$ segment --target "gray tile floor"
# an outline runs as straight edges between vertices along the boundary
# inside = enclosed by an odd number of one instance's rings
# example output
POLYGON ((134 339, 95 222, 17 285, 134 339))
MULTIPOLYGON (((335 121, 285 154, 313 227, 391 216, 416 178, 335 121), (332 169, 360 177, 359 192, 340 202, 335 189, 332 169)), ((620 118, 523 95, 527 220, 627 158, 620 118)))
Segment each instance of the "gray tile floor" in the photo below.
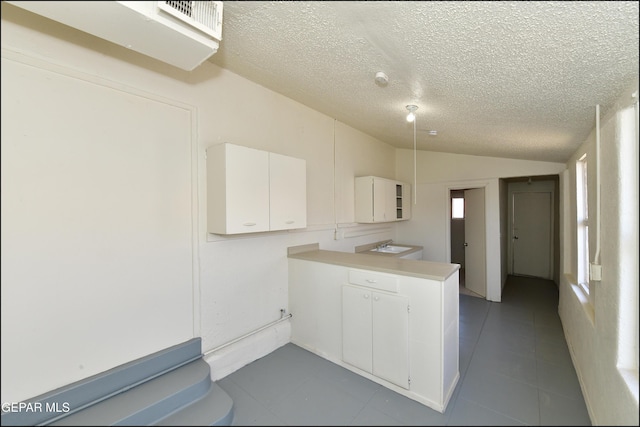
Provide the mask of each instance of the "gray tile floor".
POLYGON ((509 276, 500 304, 460 294, 460 380, 444 414, 440 413, 347 370, 291 343, 221 379, 217 383, 234 399, 234 425, 452 425, 574 425, 591 425, 583 397, 564 337, 558 311, 558 293, 555 283, 546 280, 509 276))

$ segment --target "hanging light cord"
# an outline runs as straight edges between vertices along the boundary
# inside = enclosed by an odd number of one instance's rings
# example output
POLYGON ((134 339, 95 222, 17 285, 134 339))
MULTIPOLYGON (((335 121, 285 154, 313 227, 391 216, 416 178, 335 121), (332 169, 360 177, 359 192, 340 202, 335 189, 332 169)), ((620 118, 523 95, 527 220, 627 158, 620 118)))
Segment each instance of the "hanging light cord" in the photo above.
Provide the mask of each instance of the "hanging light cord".
POLYGON ((409 110, 409 114, 407 116, 407 121, 413 122, 413 132, 414 154, 414 186, 413 184, 414 192, 414 204, 417 204, 417 169, 416 165, 417 161, 416 159, 417 155, 416 128, 416 123, 417 119, 415 115, 415 111, 419 108, 415 105, 411 104, 406 106, 407 110, 409 110))
POLYGON ((417 204, 417 177, 416 158, 417 154, 416 135, 416 119, 414 119, 413 122, 413 131, 414 153, 414 205, 417 204))

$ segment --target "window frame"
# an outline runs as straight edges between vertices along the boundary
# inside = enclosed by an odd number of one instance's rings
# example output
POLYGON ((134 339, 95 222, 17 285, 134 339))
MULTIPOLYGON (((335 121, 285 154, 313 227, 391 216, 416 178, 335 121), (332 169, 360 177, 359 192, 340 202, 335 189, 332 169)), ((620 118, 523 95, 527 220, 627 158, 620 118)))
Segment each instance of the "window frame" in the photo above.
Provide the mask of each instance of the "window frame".
POLYGON ((590 291, 589 285, 590 277, 589 273, 590 263, 589 245, 588 184, 588 157, 586 153, 580 157, 576 163, 576 197, 577 251, 577 278, 580 288, 588 295, 590 291))

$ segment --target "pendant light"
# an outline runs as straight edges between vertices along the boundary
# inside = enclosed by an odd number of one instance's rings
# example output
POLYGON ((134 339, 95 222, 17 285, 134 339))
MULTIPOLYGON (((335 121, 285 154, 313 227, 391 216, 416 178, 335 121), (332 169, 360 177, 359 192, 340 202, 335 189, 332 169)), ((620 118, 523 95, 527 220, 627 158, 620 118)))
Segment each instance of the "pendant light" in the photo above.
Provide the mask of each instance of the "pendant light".
POLYGON ((415 111, 416 111, 418 107, 415 105, 407 105, 406 107, 409 111, 409 112, 406 118, 408 122, 415 122, 415 111))
POLYGON ((417 154, 416 135, 416 120, 415 111, 419 108, 415 105, 407 105, 406 107, 409 112, 406 118, 408 122, 413 122, 413 131, 414 167, 414 183, 413 187, 414 191, 414 195, 413 199, 414 201, 414 205, 417 204, 417 177, 416 158, 417 154))

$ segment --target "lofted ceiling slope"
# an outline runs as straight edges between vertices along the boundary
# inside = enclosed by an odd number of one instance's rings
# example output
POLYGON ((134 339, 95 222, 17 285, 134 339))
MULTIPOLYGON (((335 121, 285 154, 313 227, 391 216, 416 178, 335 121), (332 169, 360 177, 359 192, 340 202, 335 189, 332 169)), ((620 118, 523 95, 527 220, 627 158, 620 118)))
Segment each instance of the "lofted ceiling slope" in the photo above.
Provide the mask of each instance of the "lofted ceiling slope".
POLYGON ((596 103, 603 116, 621 94, 638 79, 638 1, 521 2, 413 1, 298 1, 290 2, 236 1, 224 3, 222 39, 218 52, 210 58, 211 62, 310 107, 396 147, 413 148, 413 126, 405 120, 407 104, 417 104, 417 148, 421 150, 555 162, 564 162, 584 142, 595 125, 596 103), (379 70, 387 74, 388 84, 378 86, 374 77, 379 70), (429 130, 437 130, 437 136, 429 135, 429 130))

